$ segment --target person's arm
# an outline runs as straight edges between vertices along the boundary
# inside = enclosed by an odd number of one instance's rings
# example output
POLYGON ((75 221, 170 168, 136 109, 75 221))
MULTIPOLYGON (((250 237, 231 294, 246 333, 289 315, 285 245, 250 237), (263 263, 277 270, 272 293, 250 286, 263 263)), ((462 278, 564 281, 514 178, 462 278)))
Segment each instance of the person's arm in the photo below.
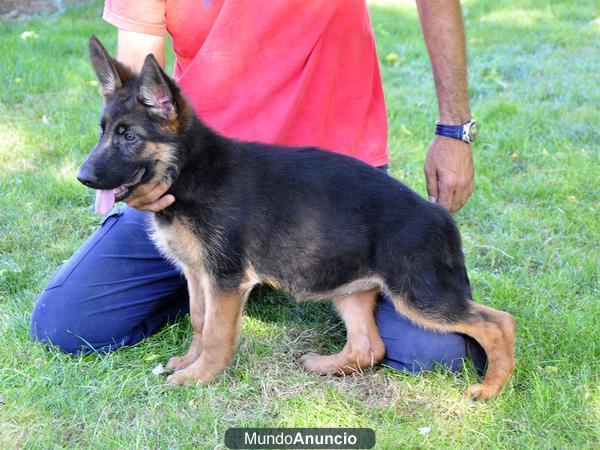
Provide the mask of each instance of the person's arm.
MULTIPOLYGON (((471 118, 467 89, 467 67, 464 30, 459 0, 416 0, 423 34, 430 58, 438 100, 439 120, 446 124, 463 124, 471 118)), ((471 145, 457 139, 436 136, 429 148, 424 169, 430 201, 441 204, 453 213, 457 211, 466 203, 474 188, 474 168, 471 145)))
POLYGON ((148 54, 153 54, 160 65, 164 70, 165 54, 165 40, 164 36, 160 36, 123 30, 119 28, 117 38, 117 59, 131 68, 136 72, 140 71, 144 62, 145 58, 148 54))
MULTIPOLYGON (((118 32, 117 59, 121 62, 127 65, 137 72, 140 71, 146 56, 151 53, 155 56, 160 65, 164 68, 165 54, 165 37, 123 30, 119 29, 118 32)), ((139 186, 126 201, 129 206, 141 210, 156 212, 165 208, 175 201, 174 195, 164 195, 170 186, 160 183, 155 184, 147 184, 139 186)))

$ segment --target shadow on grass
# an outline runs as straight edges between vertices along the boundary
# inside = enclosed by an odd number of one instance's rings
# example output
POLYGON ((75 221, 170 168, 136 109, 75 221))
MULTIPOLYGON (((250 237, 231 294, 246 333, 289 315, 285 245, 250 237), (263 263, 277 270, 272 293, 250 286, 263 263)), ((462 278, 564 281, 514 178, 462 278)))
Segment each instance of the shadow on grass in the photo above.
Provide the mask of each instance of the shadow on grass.
POLYGON ((300 328, 304 330, 315 330, 319 336, 317 345, 331 349, 343 346, 345 339, 345 328, 329 301, 322 301, 318 302, 310 301, 297 302, 290 296, 283 292, 274 290, 267 286, 259 286, 252 291, 247 303, 245 313, 248 316, 266 323, 274 324, 281 328, 300 328))

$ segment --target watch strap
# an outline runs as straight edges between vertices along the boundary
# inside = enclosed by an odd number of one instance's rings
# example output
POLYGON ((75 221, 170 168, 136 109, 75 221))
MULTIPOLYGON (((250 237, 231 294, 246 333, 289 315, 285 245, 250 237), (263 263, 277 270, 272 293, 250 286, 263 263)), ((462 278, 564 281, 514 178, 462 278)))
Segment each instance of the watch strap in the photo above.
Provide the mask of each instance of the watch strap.
POLYGON ((435 134, 451 138, 463 140, 463 133, 464 125, 448 125, 437 122, 435 126, 435 134))

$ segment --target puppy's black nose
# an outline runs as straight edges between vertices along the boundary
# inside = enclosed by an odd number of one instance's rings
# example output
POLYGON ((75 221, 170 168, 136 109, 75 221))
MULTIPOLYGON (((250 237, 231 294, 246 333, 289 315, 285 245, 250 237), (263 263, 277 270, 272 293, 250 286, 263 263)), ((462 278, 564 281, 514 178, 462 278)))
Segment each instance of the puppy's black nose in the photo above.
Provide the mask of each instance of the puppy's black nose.
POLYGON ((89 170, 86 166, 82 166, 79 171, 77 177, 78 180, 83 184, 89 187, 94 187, 97 182, 97 179, 91 170, 89 170))

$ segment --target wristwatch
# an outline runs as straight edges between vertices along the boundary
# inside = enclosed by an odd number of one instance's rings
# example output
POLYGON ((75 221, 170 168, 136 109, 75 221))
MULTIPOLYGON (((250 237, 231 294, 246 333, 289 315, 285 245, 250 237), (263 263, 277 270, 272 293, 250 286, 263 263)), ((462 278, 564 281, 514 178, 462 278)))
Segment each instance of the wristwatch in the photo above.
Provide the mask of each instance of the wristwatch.
POLYGON ((468 143, 473 143, 477 136, 479 129, 477 122, 473 119, 470 119, 469 121, 461 125, 451 125, 443 124, 438 121, 436 123, 435 130, 435 134, 438 135, 461 140, 468 143))

